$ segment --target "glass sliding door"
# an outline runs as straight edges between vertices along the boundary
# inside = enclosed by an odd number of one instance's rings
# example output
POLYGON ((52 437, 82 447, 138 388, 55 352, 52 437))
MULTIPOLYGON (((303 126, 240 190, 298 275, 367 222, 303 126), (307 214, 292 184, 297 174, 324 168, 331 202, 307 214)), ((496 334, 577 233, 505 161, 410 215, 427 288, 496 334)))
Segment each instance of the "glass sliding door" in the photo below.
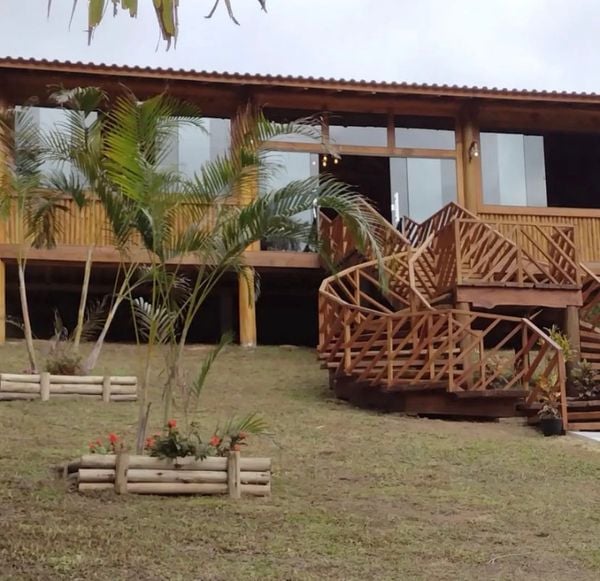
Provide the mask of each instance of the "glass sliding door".
POLYGON ((398 224, 403 216, 407 216, 418 222, 424 221, 448 203, 457 200, 456 183, 456 161, 452 159, 409 158, 390 158, 390 176, 392 200, 392 217, 394 224, 398 224))
POLYGON ((544 138, 540 136, 511 133, 487 133, 481 132, 481 153, 483 192, 483 199, 485 204, 516 206, 531 206, 546 207, 547 203, 544 138))
MULTIPOLYGON (((260 185, 260 196, 270 192, 284 187, 292 181, 302 180, 319 175, 318 154, 301 152, 272 152, 270 156, 272 161, 278 166, 278 170, 260 185)), ((302 245, 275 236, 263 241, 263 248, 269 250, 279 250, 302 251, 307 250, 307 244, 302 245)), ((312 209, 308 209, 294 216, 295 220, 309 225, 313 224, 315 218, 312 209)))

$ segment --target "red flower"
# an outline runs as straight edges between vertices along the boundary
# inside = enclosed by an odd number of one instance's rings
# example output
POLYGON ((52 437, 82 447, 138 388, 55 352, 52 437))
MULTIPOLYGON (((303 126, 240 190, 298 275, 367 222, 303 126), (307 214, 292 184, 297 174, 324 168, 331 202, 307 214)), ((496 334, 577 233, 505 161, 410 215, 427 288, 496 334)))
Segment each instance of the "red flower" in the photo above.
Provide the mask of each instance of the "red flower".
POLYGON ((240 445, 236 444, 233 447, 232 445, 232 450, 235 451, 240 451, 240 445))
POLYGON ((101 446, 102 444, 102 442, 100 438, 98 438, 95 443, 97 446, 101 446))
POLYGON ((108 438, 110 443, 113 444, 117 443, 119 439, 119 437, 117 434, 113 433, 109 433, 108 438))
POLYGON ((154 437, 149 436, 151 437, 146 438, 145 443, 146 448, 151 448, 155 445, 155 441, 154 437))
POLYGON ((177 427, 177 423, 176 420, 172 419, 168 421, 167 425, 169 429, 174 429, 177 427))
POLYGON ((209 441, 209 444, 214 447, 217 447, 221 442, 221 438, 216 435, 213 435, 209 441))

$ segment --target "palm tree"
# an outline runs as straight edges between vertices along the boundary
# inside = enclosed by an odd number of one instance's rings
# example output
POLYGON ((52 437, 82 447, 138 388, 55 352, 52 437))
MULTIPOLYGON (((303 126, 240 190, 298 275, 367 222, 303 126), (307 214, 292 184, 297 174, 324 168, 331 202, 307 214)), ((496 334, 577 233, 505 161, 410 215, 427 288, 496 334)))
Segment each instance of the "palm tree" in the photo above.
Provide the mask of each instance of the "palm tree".
MULTIPOLYGON (((167 50, 177 38, 179 23, 179 0, 154 0, 155 13, 162 37, 167 42, 167 50)), ((105 16, 110 0, 88 0, 88 42, 91 42, 94 31, 105 16)), ((131 17, 136 17, 138 10, 138 0, 111 0, 113 7, 113 15, 117 14, 119 6, 124 10, 128 12, 131 17)), ((235 24, 240 25, 234 14, 231 0, 223 0, 230 18, 235 24)), ((211 10, 205 18, 212 18, 222 0, 215 0, 211 10)), ((71 22, 78 4, 78 0, 74 0, 71 15, 71 22)), ((266 12, 266 0, 258 0, 262 10, 266 12)), ((48 16, 50 13, 53 0, 48 0, 48 16)))
POLYGON ((29 248, 52 248, 56 246, 59 229, 58 214, 68 210, 60 193, 55 188, 56 175, 44 172, 43 164, 45 159, 43 143, 38 125, 30 109, 22 108, 7 110, 0 120, 2 139, 2 149, 10 154, 4 156, 4 166, 2 170, 2 187, 0 193, 0 207, 2 215, 5 219, 11 217, 15 226, 13 241, 17 246, 17 265, 23 330, 25 337, 30 369, 33 373, 37 371, 37 360, 33 340, 26 286, 26 267, 29 248))
POLYGON ((281 124, 269 122, 259 110, 250 106, 243 108, 233 121, 230 152, 206 163, 192 179, 185 179, 176 171, 165 167, 173 133, 182 122, 198 125, 195 109, 163 94, 143 102, 128 94, 118 98, 107 117, 105 142, 106 173, 116 197, 106 210, 124 257, 136 239, 147 252, 147 267, 139 270, 149 298, 131 296, 139 328, 148 345, 145 370, 141 385, 137 446, 142 446, 148 410, 147 391, 151 353, 156 344, 167 345, 163 416, 167 420, 176 392, 189 404, 197 399, 211 362, 228 340, 223 340, 190 384, 181 375, 181 362, 189 331, 201 306, 227 272, 246 273, 244 251, 254 243, 270 235, 310 243, 321 249, 312 225, 297 219, 299 214, 318 206, 334 210, 341 216, 360 243, 378 249, 380 242, 372 233, 377 231, 370 215, 364 212, 360 197, 346 185, 324 176, 291 182, 282 188, 270 189, 269 183, 280 168, 265 146, 268 141, 282 135, 297 134, 316 137, 312 122, 281 124), (241 199, 244 193, 255 188, 259 180, 264 193, 244 205, 231 204, 232 199, 241 199), (191 275, 184 272, 192 257, 191 275))

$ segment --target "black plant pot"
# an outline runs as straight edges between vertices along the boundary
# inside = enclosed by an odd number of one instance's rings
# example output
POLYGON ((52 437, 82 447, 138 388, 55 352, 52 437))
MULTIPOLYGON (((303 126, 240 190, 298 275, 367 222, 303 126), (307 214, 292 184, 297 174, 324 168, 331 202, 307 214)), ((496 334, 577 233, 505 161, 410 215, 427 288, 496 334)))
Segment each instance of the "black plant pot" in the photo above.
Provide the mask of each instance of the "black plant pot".
POLYGON ((542 432, 544 436, 557 436, 562 434, 563 429, 562 422, 562 418, 540 418, 540 427, 542 432))

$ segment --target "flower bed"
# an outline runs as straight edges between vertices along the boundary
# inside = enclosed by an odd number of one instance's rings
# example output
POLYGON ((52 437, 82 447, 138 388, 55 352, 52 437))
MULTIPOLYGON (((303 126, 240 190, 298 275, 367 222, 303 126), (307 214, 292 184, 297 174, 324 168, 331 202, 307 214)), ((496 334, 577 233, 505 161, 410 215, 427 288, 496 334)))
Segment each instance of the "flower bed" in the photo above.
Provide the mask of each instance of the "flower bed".
POLYGON ((115 401, 135 401, 137 397, 137 376, 84 376, 54 375, 44 372, 39 374, 0 374, 0 400, 25 400, 40 399, 45 402, 51 398, 66 398, 79 397, 101 399, 106 402, 115 401))
POLYGON ((228 495, 233 498, 238 498, 243 494, 257 496, 271 496, 271 458, 262 458, 240 457, 240 451, 232 451, 225 457, 208 457, 204 459, 189 457, 169 459, 123 453, 113 454, 88 454, 64 467, 64 474, 68 480, 72 489, 82 492, 114 489, 118 494, 130 493, 167 495, 176 494, 228 495))

